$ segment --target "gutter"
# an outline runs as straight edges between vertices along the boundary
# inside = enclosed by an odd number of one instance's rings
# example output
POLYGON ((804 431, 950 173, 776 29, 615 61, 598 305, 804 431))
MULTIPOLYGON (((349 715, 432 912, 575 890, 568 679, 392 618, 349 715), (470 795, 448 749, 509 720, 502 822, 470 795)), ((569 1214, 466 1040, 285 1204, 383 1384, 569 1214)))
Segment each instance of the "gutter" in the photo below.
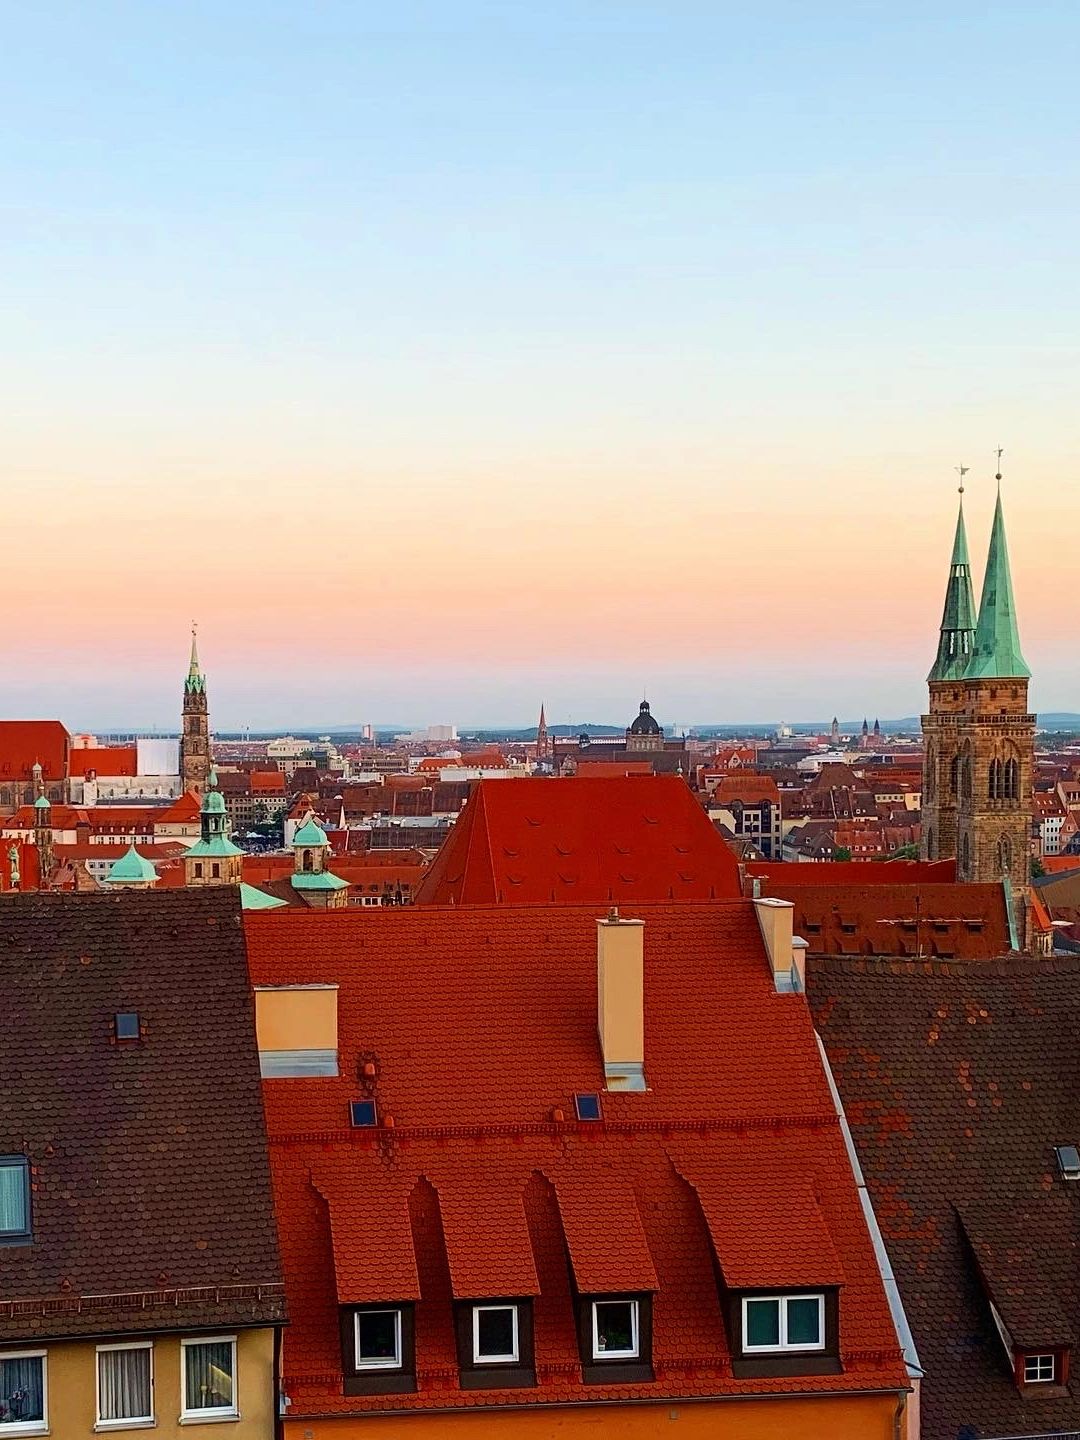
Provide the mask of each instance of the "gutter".
POLYGON ((1020 951, 1021 947, 1017 927, 1017 918, 1013 893, 1009 877, 1007 873, 1002 880, 1010 943, 1010 948, 1014 951, 1020 951))
POLYGON ((830 1064, 821 1037, 814 1031, 828 1085, 840 1125, 867 1226, 869 1231, 900 1348, 910 1377, 919 1380, 924 1374, 900 1294, 874 1210, 830 1064))

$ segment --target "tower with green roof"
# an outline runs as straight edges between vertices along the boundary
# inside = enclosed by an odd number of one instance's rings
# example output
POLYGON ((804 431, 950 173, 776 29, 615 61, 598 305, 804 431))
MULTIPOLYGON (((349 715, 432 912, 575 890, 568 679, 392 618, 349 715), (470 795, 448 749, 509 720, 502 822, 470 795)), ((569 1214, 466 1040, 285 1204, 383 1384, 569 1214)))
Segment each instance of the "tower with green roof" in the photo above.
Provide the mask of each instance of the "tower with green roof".
MULTIPOLYGON (((928 858, 955 857, 960 882, 1004 882, 1016 917, 1027 910, 1033 806, 1035 717, 1029 710, 1028 690, 1031 672, 1021 651, 998 468, 996 501, 979 607, 973 624, 969 573, 965 575, 966 538, 959 523, 938 656, 930 676, 930 713, 923 722, 926 745, 923 809, 923 847, 928 858)), ((1026 947, 1025 924, 1017 919, 1015 943, 1026 947)))
POLYGON ((186 885, 193 886, 240 884, 242 879, 243 852, 230 840, 228 816, 224 799, 218 789, 216 772, 210 768, 207 777, 207 787, 203 797, 200 814, 200 839, 185 852, 184 859, 186 885))
POLYGON ((313 813, 309 811, 304 822, 296 831, 293 838, 294 860, 294 872, 291 878, 292 887, 309 907, 321 909, 344 908, 347 904, 348 882, 331 872, 326 866, 331 844, 325 832, 316 822, 313 813))
POLYGON ((936 657, 929 674, 929 712, 922 717, 924 744, 922 819, 922 855, 927 859, 950 858, 956 854, 959 789, 958 759, 959 717, 967 707, 964 677, 973 652, 976 616, 963 502, 966 467, 962 467, 958 512, 936 657))
POLYGON ((205 790, 211 765, 207 694, 206 682, 199 663, 196 628, 193 624, 189 668, 184 685, 182 708, 182 722, 179 755, 181 780, 184 789, 201 794, 205 790))

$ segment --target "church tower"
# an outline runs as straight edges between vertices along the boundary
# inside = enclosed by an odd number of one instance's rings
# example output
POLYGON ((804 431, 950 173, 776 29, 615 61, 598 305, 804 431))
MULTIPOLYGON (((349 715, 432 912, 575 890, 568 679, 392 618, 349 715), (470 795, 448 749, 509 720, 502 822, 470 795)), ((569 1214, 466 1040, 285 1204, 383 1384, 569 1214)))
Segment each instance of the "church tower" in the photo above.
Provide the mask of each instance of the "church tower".
POLYGON ((959 799, 959 723, 967 702, 963 679, 971 658, 975 635, 976 616, 963 505, 964 486, 961 482, 959 508, 936 658, 928 677, 929 693, 929 714, 923 716, 924 754, 922 800, 922 855, 927 860, 957 856, 957 815, 959 799))
POLYGON ((185 884, 193 887, 242 883, 243 852, 230 840, 228 817, 224 799, 218 790, 216 774, 212 768, 209 773, 200 813, 200 838, 184 854, 185 884))
POLYGON ((549 741, 544 706, 542 703, 540 711, 536 742, 536 761, 546 760, 550 754, 549 741))
POLYGON ((1003 514, 999 472, 997 498, 972 654, 964 676, 965 706, 958 730, 960 787, 957 823, 958 879, 970 881, 1009 880, 1015 895, 1026 894, 1029 886, 1030 848, 1033 814, 1035 716, 1028 711, 1028 689, 1031 672, 1021 652, 1003 514))
POLYGON ((185 681, 182 708, 182 730, 180 742, 180 773, 183 789, 201 793, 205 790, 210 769, 210 744, 206 684, 198 661, 195 626, 193 626, 189 671, 185 681))

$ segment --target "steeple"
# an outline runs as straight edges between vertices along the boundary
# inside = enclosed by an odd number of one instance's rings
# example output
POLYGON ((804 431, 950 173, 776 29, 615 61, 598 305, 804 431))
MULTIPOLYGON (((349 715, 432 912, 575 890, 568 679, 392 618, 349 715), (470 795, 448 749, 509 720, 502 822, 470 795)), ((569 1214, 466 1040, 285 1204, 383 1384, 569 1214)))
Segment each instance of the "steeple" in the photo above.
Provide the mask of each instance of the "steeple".
POLYGON ((1029 679, 1032 673, 1021 653, 1001 497, 1001 472, 996 475, 998 492, 972 654, 964 679, 1029 679))
POLYGON ((192 637, 189 670, 185 683, 186 692, 201 691, 205 689, 205 681, 200 668, 197 650, 197 626, 193 621, 191 633, 192 637))
POLYGON ((928 682, 959 680, 963 678, 971 657, 975 635, 976 619, 963 505, 963 477, 968 467, 961 466, 960 501, 936 659, 928 677, 928 682))

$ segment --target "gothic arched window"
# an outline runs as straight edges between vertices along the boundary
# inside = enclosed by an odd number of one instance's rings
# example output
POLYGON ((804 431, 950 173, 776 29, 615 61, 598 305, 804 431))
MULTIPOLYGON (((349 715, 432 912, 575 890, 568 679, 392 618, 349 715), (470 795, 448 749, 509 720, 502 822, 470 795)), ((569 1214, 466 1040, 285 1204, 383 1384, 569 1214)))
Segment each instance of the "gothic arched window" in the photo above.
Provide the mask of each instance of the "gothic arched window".
POLYGON ((1003 791, 1003 797, 1008 800, 1019 800, 1019 761, 1015 758, 1010 758, 1004 764, 1003 791))
POLYGON ((1001 836, 998 842, 998 865, 999 871, 1003 874, 1008 873, 1011 869, 1011 844, 1008 836, 1001 836))
POLYGON ((960 786, 960 759, 959 755, 954 755, 951 761, 950 768, 950 792, 954 797, 958 795, 960 786))
POLYGON ((961 868, 962 872, 966 877, 970 872, 971 856, 970 837, 966 832, 962 837, 961 848, 961 868))
POLYGON ((314 867, 312 851, 309 849, 304 849, 302 859, 302 868, 305 873, 311 873, 314 867))
POLYGON ((927 859, 932 860, 936 859, 935 852, 935 838, 933 829, 929 828, 927 831, 926 845, 927 859))
POLYGON ((988 782, 988 796, 992 800, 1004 799, 1003 762, 996 758, 990 762, 988 782))

